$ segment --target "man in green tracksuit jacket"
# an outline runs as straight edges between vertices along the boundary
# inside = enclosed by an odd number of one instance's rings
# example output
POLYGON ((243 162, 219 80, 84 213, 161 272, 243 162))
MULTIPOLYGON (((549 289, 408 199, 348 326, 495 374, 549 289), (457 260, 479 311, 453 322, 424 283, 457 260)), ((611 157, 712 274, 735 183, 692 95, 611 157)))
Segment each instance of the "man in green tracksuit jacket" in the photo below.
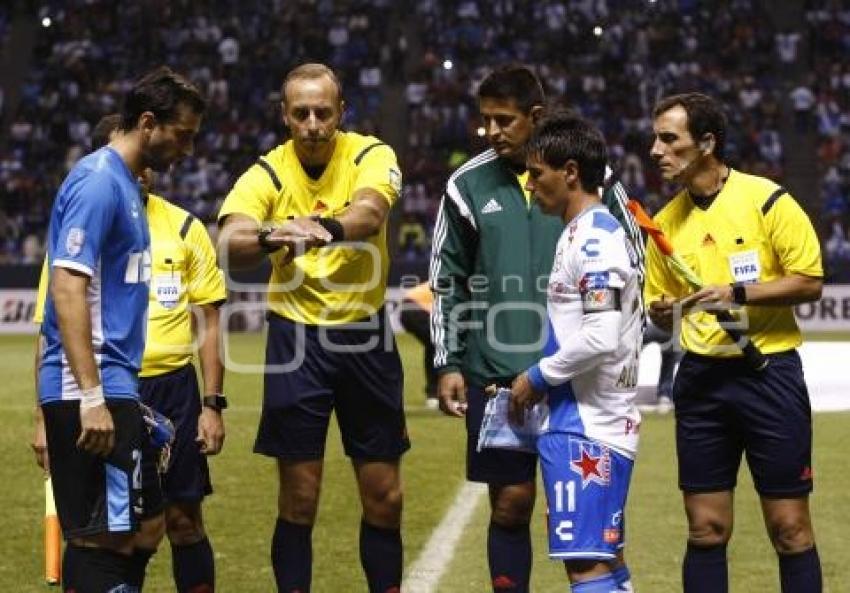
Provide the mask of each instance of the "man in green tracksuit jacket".
MULTIPOLYGON (((559 218, 543 214, 525 190, 525 148, 536 121, 543 115, 544 98, 541 83, 529 69, 517 65, 501 67, 490 74, 478 87, 479 108, 490 149, 467 161, 449 179, 434 231, 430 278, 435 297, 431 321, 441 410, 450 416, 465 417, 467 432, 467 479, 489 485, 491 513, 487 548, 493 591, 528 592, 531 564, 529 525, 535 498, 536 454, 492 449, 475 451, 485 403, 484 387, 491 384, 509 386, 514 377, 538 361, 546 339, 546 293, 556 246, 565 226, 559 218)), ((605 189, 602 201, 622 224, 631 240, 631 251, 643 279, 643 244, 639 229, 625 206, 627 198, 621 184, 614 182, 605 189)), ((628 587, 628 572, 622 565, 620 579, 628 587)))

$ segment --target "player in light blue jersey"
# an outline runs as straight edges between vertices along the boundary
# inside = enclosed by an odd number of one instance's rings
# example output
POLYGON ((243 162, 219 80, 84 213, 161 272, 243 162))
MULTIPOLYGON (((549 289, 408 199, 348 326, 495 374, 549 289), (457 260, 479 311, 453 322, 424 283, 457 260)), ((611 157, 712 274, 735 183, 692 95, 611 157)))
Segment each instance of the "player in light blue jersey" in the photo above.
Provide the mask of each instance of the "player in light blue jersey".
POLYGON ((163 530, 162 499, 153 450, 137 400, 137 378, 143 353, 150 267, 150 239, 137 180, 147 166, 161 172, 191 152, 206 104, 195 87, 185 78, 162 66, 137 81, 125 96, 121 126, 124 133, 108 145, 78 161, 58 190, 51 216, 48 238, 49 288, 42 331, 44 346, 39 372, 39 399, 44 419, 57 511, 67 544, 63 561, 63 590, 91 593, 140 592, 147 563, 163 530))
POLYGON ((631 585, 617 572, 626 570, 617 558, 624 544, 624 510, 637 445, 640 417, 634 404, 642 326, 638 259, 619 223, 600 202, 597 189, 603 182, 607 152, 602 134, 588 122, 571 114, 552 115, 536 129, 529 144, 527 159, 529 175, 527 186, 544 212, 560 216, 567 225, 557 246, 547 292, 549 336, 543 358, 513 381, 509 415, 514 423, 521 422, 525 410, 547 395, 550 411, 548 426, 537 442, 548 506, 550 557, 564 560, 572 593, 611 593, 631 590, 631 585))
POLYGON ((53 273, 54 290, 47 302, 42 330, 46 342, 40 369, 40 402, 78 400, 84 395, 77 381, 73 381, 71 363, 61 336, 55 295, 58 278, 73 274, 89 284, 86 295, 93 349, 104 393, 111 398, 136 399, 138 372, 144 345, 145 324, 139 322, 137 313, 146 309, 150 266, 149 233, 137 181, 117 151, 105 146, 80 160, 60 187, 55 200, 48 236, 48 264, 53 273))

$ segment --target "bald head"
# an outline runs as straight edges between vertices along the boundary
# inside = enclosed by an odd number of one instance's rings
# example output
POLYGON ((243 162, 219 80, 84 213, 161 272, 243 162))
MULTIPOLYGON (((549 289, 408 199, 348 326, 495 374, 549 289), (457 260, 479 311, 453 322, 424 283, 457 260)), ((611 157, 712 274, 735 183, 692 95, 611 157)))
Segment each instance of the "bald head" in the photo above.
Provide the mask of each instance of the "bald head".
POLYGON ((283 82, 281 89, 281 98, 282 102, 286 103, 288 99, 288 91, 291 84, 296 81, 326 79, 331 82, 336 91, 336 102, 341 103, 343 99, 341 83, 335 73, 327 65, 316 63, 307 63, 296 67, 288 73, 283 82))

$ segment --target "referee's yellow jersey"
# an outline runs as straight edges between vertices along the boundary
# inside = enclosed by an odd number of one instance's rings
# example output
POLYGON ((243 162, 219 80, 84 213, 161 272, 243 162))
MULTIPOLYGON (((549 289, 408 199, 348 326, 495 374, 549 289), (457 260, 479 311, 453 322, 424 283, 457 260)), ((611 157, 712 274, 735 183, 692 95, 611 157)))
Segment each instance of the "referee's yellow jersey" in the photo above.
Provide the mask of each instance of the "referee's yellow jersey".
MULTIPOLYGON (((782 188, 766 178, 749 175, 730 169, 730 174, 721 191, 705 211, 695 205, 686 191, 681 192, 655 216, 655 220, 669 238, 674 248, 706 284, 769 282, 793 273, 814 277, 823 277, 819 240, 809 218, 795 200, 782 188)), ((760 306, 746 305, 746 333, 763 353, 775 353, 800 346, 801 337, 791 306, 760 306)), ((682 321, 681 343, 688 352, 715 356, 740 356, 712 314, 694 311, 682 321), (731 347, 716 349, 720 344, 731 347)), ((652 241, 647 241, 646 303, 658 300, 663 296, 679 298, 691 293, 685 282, 679 279, 652 241)))
MULTIPOLYGON (((191 362, 194 350, 191 306, 220 303, 226 300, 226 290, 222 271, 218 268, 215 251, 206 229, 197 219, 184 210, 153 194, 148 194, 146 208, 151 239, 152 267, 145 347, 140 377, 156 376, 181 368, 191 362)), ((42 323, 47 284, 46 262, 42 269, 37 304, 33 322, 42 323)))
MULTIPOLYGON (((359 189, 370 188, 378 192, 392 206, 400 195, 401 177, 394 151, 375 137, 339 131, 333 156, 319 178, 314 180, 307 175, 297 157, 291 140, 269 152, 240 177, 227 197, 219 214, 219 222, 228 215, 236 213, 249 216, 259 224, 281 224, 291 217, 314 215, 336 217, 346 209, 353 194, 359 189)), ((374 313, 384 302, 389 264, 385 222, 379 233, 351 247, 333 245, 309 251, 286 266, 280 266, 281 252, 271 254, 272 272, 268 293, 268 305, 271 311, 290 320, 311 325, 331 325, 356 321, 374 313)))

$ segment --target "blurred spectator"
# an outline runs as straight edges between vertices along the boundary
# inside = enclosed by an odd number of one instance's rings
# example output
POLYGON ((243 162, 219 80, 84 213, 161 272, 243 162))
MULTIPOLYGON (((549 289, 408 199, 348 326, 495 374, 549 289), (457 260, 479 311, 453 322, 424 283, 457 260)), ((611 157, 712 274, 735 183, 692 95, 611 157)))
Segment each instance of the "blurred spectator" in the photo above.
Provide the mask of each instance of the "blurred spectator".
POLYGON ((781 63, 789 65, 795 63, 797 59, 798 47, 802 36, 794 30, 775 34, 776 50, 781 63))
POLYGON ((791 91, 790 96, 795 114, 796 128, 798 133, 804 133, 808 131, 812 112, 815 102, 815 96, 811 89, 805 85, 799 85, 791 91))
POLYGON ((33 265, 39 264, 43 261, 44 253, 43 247, 41 241, 37 235, 33 234, 29 234, 24 239, 22 243, 22 257, 20 263, 24 264, 33 265))

